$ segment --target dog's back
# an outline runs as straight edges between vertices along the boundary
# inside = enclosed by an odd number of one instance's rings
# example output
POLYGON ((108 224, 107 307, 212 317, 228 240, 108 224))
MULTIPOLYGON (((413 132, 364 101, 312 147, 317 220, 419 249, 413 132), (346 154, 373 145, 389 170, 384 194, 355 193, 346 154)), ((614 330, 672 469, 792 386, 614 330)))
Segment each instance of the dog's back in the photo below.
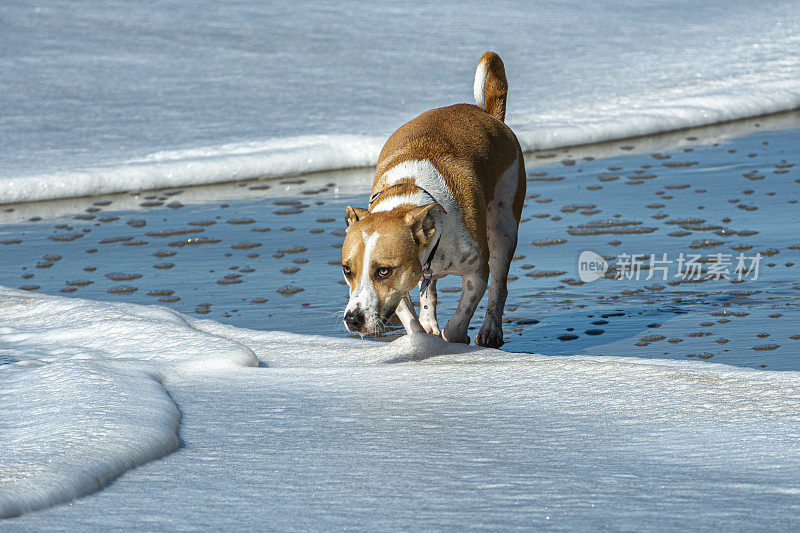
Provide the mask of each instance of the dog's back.
MULTIPOLYGON (((477 105, 459 104, 427 111, 399 128, 387 141, 380 154, 372 189, 373 195, 385 189, 402 176, 398 176, 399 165, 406 166, 419 177, 421 167, 433 166, 451 193, 461 212, 464 226, 483 249, 486 242, 486 212, 505 173, 514 165, 524 166, 521 149, 514 133, 504 123, 508 87, 502 61, 494 52, 487 52, 481 58, 475 76, 474 91, 477 105)), ((514 183, 516 191, 510 207, 518 222, 521 215, 525 187, 524 172, 515 167, 514 177, 520 176, 521 183, 514 183)))

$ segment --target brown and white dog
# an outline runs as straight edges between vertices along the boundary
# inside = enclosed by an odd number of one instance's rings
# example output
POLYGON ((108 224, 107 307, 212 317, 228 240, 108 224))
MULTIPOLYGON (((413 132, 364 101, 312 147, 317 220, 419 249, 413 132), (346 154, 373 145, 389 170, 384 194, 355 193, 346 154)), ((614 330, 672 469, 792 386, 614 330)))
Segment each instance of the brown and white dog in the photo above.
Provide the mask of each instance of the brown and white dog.
POLYGON ((507 90, 504 66, 498 54, 487 52, 480 59, 474 82, 475 105, 459 104, 427 111, 399 128, 387 141, 379 157, 368 209, 346 207, 347 230, 342 252, 342 269, 351 294, 343 319, 349 331, 362 334, 379 333, 396 311, 407 332, 440 335, 449 342, 470 343, 467 331, 471 319, 486 290, 491 273, 491 285, 485 318, 476 340, 477 345, 495 347, 503 344, 502 317, 507 295, 507 276, 514 251, 526 188, 525 168, 521 148, 512 130, 504 124, 507 90), (436 280, 447 275, 462 276, 462 289, 456 312, 441 332, 436 319, 436 280), (421 312, 418 318, 408 293, 419 283, 421 312))

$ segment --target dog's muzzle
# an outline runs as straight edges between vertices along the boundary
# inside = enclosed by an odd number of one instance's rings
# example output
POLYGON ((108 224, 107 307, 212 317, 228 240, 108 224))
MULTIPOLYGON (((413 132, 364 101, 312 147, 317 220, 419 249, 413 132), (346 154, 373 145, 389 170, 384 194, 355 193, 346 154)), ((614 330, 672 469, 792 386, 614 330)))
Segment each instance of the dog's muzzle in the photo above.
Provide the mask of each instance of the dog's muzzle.
POLYGON ((363 328, 365 324, 366 320, 364 313, 360 308, 356 308, 355 310, 351 310, 346 312, 344 317, 344 321, 348 330, 354 333, 360 332, 363 328))

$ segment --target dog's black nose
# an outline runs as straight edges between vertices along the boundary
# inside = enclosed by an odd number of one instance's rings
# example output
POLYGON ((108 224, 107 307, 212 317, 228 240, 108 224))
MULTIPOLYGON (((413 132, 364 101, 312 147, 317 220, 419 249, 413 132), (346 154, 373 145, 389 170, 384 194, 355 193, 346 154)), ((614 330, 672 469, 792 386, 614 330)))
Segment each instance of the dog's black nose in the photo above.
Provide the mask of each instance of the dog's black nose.
POLYGON ((357 308, 355 311, 347 311, 344 317, 344 320, 348 328, 352 332, 356 332, 361 330, 365 323, 365 317, 364 312, 357 308))

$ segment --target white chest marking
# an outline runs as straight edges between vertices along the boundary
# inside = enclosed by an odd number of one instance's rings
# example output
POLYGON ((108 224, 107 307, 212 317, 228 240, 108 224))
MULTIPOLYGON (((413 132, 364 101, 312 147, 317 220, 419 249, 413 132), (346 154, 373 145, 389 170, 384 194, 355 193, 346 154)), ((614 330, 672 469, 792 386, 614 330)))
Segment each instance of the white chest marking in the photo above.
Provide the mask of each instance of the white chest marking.
POLYGON ((430 194, 445 210, 449 216, 456 215, 460 221, 461 215, 453 194, 445 182, 443 177, 429 160, 407 160, 396 165, 381 175, 387 185, 392 185, 402 179, 409 178, 413 179, 416 185, 430 194))
POLYGON ((384 197, 379 197, 376 205, 372 207, 371 212, 391 211, 392 210, 400 205, 408 204, 420 206, 432 203, 432 200, 430 196, 422 192, 418 192, 410 195, 409 194, 384 197))

